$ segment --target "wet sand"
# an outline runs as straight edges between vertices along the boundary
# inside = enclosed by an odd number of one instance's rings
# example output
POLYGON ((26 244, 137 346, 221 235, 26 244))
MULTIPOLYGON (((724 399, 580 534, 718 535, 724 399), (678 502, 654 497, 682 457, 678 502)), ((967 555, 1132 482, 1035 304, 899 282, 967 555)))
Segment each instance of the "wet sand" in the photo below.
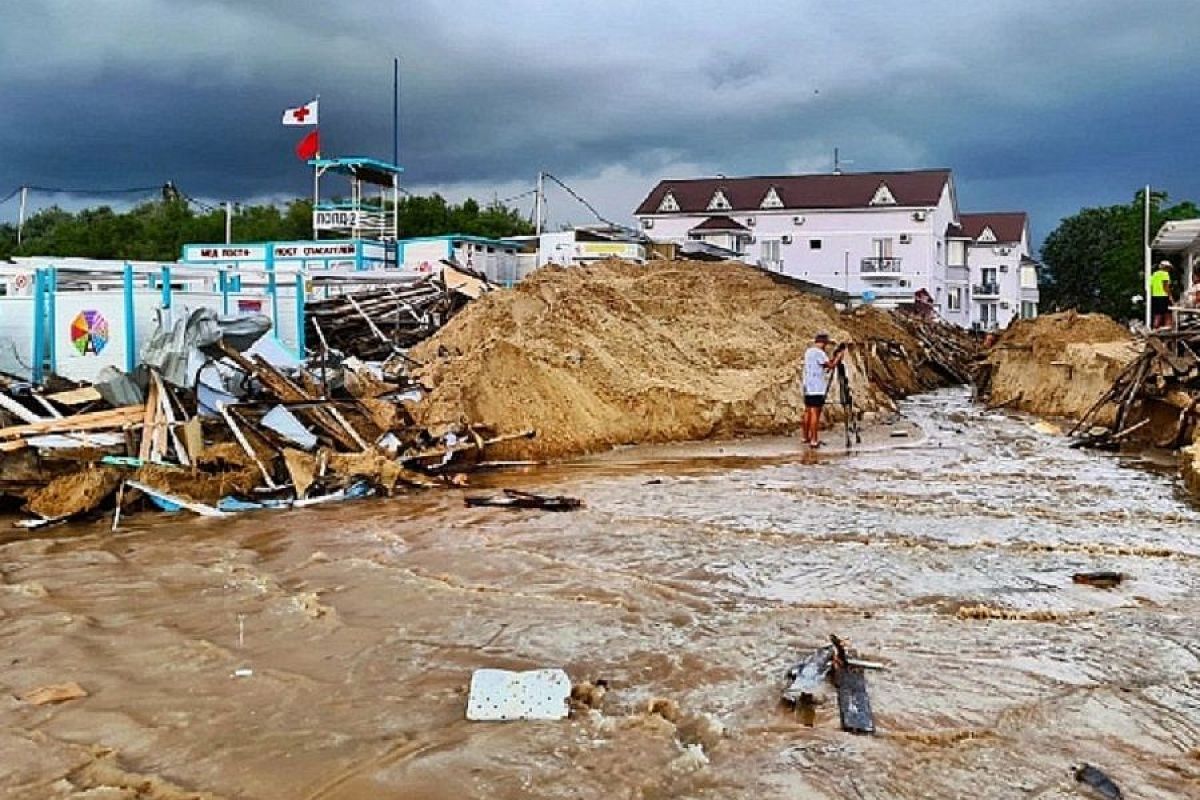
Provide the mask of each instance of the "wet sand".
POLYGON ((0 685, 0 796, 28 798, 226 797, 237 798, 1043 798, 1079 796, 1068 769, 1083 760, 1104 768, 1132 798, 1200 797, 1200 598, 1200 518, 1171 474, 1102 454, 1074 451, 1020 417, 973 408, 959 391, 916 398, 903 408, 927 436, 892 440, 883 429, 849 455, 832 445, 814 454, 785 439, 629 449, 569 464, 491 475, 487 483, 577 495, 589 506, 571 515, 465 508, 457 491, 215 521, 141 515, 110 536, 104 524, 6 536, 0 550, 0 685), (559 722, 491 724, 465 721, 466 686, 474 668, 564 667, 575 681, 604 677, 612 685, 602 712, 559 722), (831 692, 809 721, 779 707, 783 671, 832 632, 888 669, 868 675, 880 733, 862 738, 841 732, 831 692), (40 685, 79 682, 90 696, 51 706, 25 706, 12 696, 40 685), (1071 583, 1073 571, 1115 569, 1131 577, 1109 591, 1071 583), (977 605, 1054 619, 1042 621, 960 619, 958 609, 977 605), (675 723, 644 711, 656 697, 679 705, 675 723), (709 764, 684 754, 684 744, 699 744, 709 764))

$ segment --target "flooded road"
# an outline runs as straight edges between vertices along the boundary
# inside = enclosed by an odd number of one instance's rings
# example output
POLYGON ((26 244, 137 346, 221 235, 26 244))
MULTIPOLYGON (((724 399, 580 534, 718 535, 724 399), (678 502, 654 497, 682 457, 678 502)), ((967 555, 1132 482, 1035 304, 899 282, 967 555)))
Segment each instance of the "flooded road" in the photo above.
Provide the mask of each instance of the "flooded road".
POLYGON ((7 536, 0 548, 0 720, 0 796, 28 798, 222 797, 290 800, 396 798, 1048 798, 1080 796, 1069 769, 1082 761, 1104 768, 1131 798, 1200 797, 1200 513, 1186 502, 1174 477, 1147 465, 1071 449, 1033 420, 974 408, 960 391, 917 397, 902 408, 925 437, 877 437, 855 452, 804 453, 781 439, 627 450, 566 465, 492 476, 486 483, 582 496, 589 507, 570 514, 464 508, 458 491, 217 521, 140 515, 110 536, 105 525, 7 536), (575 681, 603 678, 611 684, 602 711, 559 722, 492 724, 465 721, 466 686, 475 667, 526 669, 563 666, 575 681), (831 692, 807 721, 777 704, 786 668, 833 633, 887 669, 868 674, 879 733, 869 738, 842 733, 831 692), (77 681, 89 696, 57 705, 30 707, 12 697, 36 686, 77 681), (1116 569, 1129 577, 1112 591, 1072 583, 1072 572, 1116 569))

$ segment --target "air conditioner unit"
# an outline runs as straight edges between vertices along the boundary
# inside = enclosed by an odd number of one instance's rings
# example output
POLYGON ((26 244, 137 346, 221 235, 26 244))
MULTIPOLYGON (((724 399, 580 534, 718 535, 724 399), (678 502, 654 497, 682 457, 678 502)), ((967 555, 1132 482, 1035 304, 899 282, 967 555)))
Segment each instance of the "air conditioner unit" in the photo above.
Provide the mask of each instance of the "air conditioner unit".
POLYGON ((748 238, 748 243, 750 244, 754 244, 758 241, 757 240, 755 236, 751 236, 749 237, 748 238))
POLYGON ((796 215, 798 216, 793 216, 792 220, 794 225, 802 225, 807 219, 802 215, 796 215))
POLYGON ((792 243, 793 239, 792 235, 785 234, 781 236, 781 243, 786 245, 792 243))
POLYGON ((756 217, 747 217, 746 222, 747 226, 754 226, 756 223, 756 217))
POLYGON ((901 233, 899 237, 900 244, 910 244, 912 240, 911 234, 901 233))
POLYGON ((1007 273, 1008 271, 1008 266, 1006 265, 1000 265, 999 268, 999 272, 1002 273, 1007 273))
POLYGON ((999 303, 999 307, 1002 309, 1008 309, 1010 306, 1009 302, 1005 301, 1003 301, 999 303))
POLYGON ((999 255, 1006 256, 1011 253, 1011 248, 1007 247, 994 247, 994 252, 999 255))
POLYGON ((907 280, 903 280, 903 279, 899 281, 899 286, 902 287, 909 287, 911 283, 907 280))
POLYGON ((653 228, 654 224, 654 220, 651 218, 641 219, 643 229, 649 229, 653 228))
POLYGON ((912 219, 917 222, 924 222, 927 217, 927 212, 923 211, 915 211, 912 215, 912 219))

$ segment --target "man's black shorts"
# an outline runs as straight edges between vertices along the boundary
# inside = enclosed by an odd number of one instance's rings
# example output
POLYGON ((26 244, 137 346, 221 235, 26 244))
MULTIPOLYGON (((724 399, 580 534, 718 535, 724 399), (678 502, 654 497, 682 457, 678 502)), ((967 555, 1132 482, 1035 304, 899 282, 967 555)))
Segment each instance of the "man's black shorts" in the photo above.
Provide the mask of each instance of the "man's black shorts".
POLYGON ((822 408, 825 403, 825 396, 820 394, 804 394, 804 401, 806 408, 822 408))
POLYGON ((1151 312, 1155 315, 1164 315, 1169 313, 1170 298, 1163 296, 1156 296, 1151 298, 1151 312))

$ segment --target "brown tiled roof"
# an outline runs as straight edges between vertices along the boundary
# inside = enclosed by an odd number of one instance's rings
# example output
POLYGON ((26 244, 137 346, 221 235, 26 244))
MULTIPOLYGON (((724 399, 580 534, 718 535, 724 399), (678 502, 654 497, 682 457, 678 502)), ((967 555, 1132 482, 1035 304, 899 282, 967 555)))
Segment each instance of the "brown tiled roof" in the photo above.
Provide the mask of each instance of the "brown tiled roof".
POLYGON ((974 241, 981 235, 985 228, 991 228, 998 242, 1019 242, 1023 236, 1027 216, 1025 212, 989 212, 984 213, 961 214, 960 218, 963 234, 974 241))
POLYGON ((773 187, 786 210, 857 208, 868 208, 880 185, 886 183, 900 207, 923 207, 937 205, 951 173, 946 169, 912 171, 804 175, 772 177, 708 178, 660 181, 634 212, 638 215, 656 214, 667 192, 673 195, 681 213, 704 213, 715 192, 721 189, 735 212, 758 211, 769 190, 773 187))
POLYGON ((690 230, 697 231, 750 231, 747 227, 726 216, 713 216, 705 220, 690 230))

